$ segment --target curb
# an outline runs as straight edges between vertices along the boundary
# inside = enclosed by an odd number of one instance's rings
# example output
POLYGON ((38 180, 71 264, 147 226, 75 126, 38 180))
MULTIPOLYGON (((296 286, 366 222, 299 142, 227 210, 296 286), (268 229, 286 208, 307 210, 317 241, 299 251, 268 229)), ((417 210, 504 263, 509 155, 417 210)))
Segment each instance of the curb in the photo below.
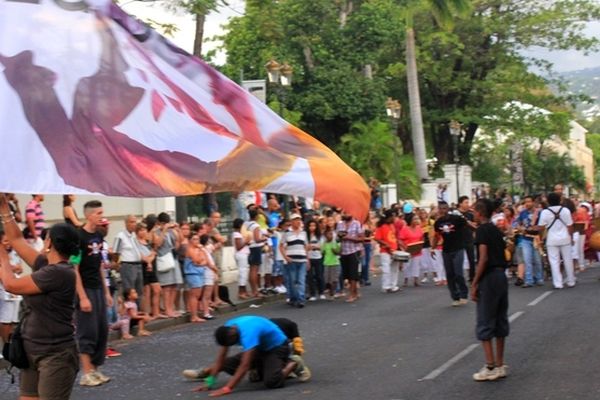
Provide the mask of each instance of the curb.
MULTIPOLYGON (((260 306, 277 302, 285 299, 285 295, 279 294, 269 295, 263 298, 244 300, 238 303, 234 306, 228 305, 215 309, 214 313, 220 315, 226 315, 235 313, 246 309, 253 308, 250 306, 255 305, 260 306)), ((190 324, 190 317, 189 313, 186 313, 179 317, 175 318, 155 320, 148 323, 145 328, 151 332, 156 332, 168 328, 185 324, 190 324)), ((109 334, 108 341, 110 342, 123 341, 120 337, 120 332, 116 331, 111 331, 109 334)), ((132 333, 137 332, 137 328, 133 328, 132 333)))

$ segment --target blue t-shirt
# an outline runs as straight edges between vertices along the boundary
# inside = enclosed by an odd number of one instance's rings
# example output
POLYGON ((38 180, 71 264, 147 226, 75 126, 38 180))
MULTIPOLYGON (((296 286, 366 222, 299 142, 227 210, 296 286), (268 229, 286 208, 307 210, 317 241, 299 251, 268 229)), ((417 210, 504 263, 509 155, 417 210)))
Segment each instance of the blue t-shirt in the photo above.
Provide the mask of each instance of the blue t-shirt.
POLYGON ((256 316, 242 316, 230 320, 225 323, 226 327, 236 326, 238 330, 240 338, 239 343, 242 347, 243 351, 247 351, 255 348, 260 351, 269 351, 277 347, 282 345, 286 342, 287 338, 280 328, 267 318, 256 316))
POLYGON ((280 213, 276 211, 271 211, 267 216, 267 223, 269 228, 276 228, 279 224, 281 220, 281 215, 280 213))
POLYGON ((533 218, 534 214, 533 211, 526 210, 522 210, 517 219, 517 222, 521 224, 526 228, 530 228, 534 223, 533 218))

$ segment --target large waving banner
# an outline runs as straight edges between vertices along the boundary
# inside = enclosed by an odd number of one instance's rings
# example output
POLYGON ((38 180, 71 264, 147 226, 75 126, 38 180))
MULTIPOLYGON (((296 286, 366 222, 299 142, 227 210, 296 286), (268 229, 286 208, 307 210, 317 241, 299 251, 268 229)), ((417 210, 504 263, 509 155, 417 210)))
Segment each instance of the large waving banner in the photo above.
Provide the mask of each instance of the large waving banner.
POLYGON ((367 215, 369 194, 365 181, 323 144, 283 120, 257 99, 202 61, 182 51, 157 33, 129 16, 109 0, 66 1, 62 0, 0 0, 0 146, 4 149, 0 163, 0 192, 61 194, 66 193, 96 193, 115 196, 156 197, 224 191, 256 190, 310 197, 341 207, 362 220, 367 215))

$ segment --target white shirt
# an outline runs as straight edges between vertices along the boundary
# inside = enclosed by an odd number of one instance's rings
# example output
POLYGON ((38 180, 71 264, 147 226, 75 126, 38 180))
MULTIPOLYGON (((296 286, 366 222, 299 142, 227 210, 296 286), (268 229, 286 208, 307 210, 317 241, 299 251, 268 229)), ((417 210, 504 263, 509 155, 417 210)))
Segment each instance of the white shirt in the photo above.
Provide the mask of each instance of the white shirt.
POLYGON ((571 244, 572 239, 567 227, 573 224, 571 213, 565 206, 553 206, 541 211, 539 221, 539 225, 545 226, 550 228, 547 232, 547 246, 562 246, 571 244), (554 223, 555 218, 556 213, 558 218, 554 223))
MULTIPOLYGON (((250 253, 248 245, 244 245, 240 250, 235 250, 235 256, 246 256, 250 253)), ((235 240, 237 239, 241 239, 243 244, 244 240, 244 237, 240 232, 234 231, 232 235, 232 242, 235 249, 235 240)))
POLYGON ((123 262, 137 263, 141 262, 141 254, 138 247, 137 239, 134 233, 130 233, 126 231, 119 232, 115 238, 113 249, 114 252, 120 254, 120 261, 123 262))

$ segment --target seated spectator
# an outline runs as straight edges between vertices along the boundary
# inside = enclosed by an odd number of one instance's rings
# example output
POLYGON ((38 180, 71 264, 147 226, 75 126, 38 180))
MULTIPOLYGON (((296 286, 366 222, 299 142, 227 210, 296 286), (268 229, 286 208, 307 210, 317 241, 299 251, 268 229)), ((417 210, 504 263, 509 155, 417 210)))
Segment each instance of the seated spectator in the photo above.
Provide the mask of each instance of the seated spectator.
POLYGON ((126 318, 130 318, 130 326, 131 328, 137 325, 139 326, 138 331, 138 336, 150 336, 151 332, 145 330, 145 324, 151 319, 146 313, 138 311, 137 301, 138 299, 138 295, 137 291, 133 287, 128 289, 124 289, 124 311, 126 318))

